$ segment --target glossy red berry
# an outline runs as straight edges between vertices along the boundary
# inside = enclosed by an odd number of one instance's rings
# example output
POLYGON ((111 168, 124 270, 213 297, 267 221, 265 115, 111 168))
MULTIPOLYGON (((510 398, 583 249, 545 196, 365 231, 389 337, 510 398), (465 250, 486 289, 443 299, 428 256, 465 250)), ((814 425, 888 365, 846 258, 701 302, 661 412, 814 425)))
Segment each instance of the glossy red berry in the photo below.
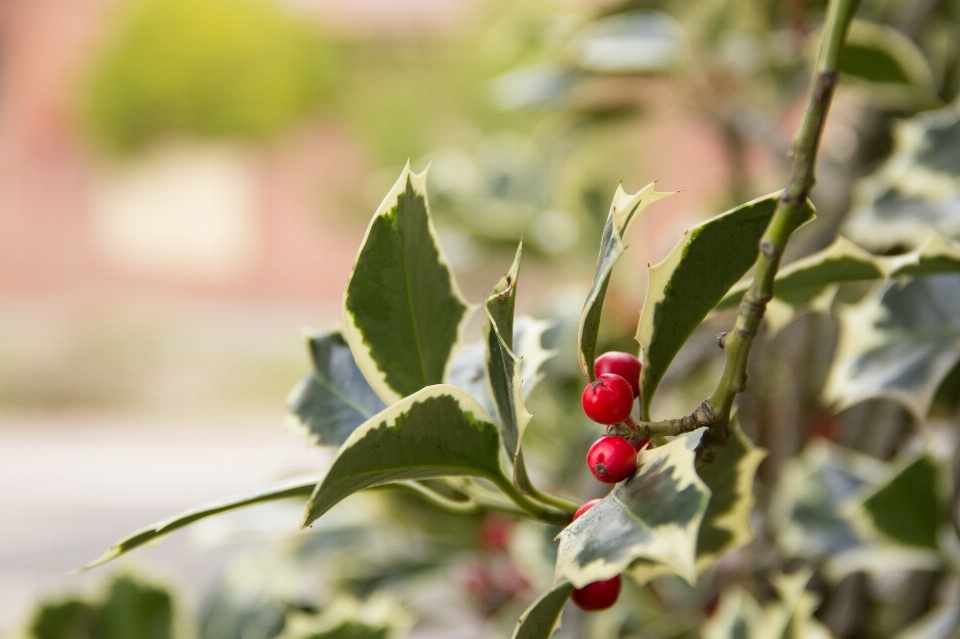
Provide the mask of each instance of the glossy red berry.
POLYGON ((576 520, 592 508, 602 500, 599 499, 594 499, 585 503, 574 513, 573 518, 574 522, 576 520))
POLYGON ((628 352, 610 351, 601 355, 595 360, 594 367, 595 374, 598 376, 609 373, 621 376, 630 384, 634 397, 639 396, 640 388, 640 376, 642 365, 638 358, 628 352))
POLYGON ((604 374, 586 386, 582 396, 582 405, 585 412, 590 419, 601 424, 609 425, 621 422, 630 416, 633 405, 634 398, 632 389, 627 381, 618 375, 612 374, 604 374))
POLYGON ((641 439, 635 444, 635 449, 638 453, 645 448, 651 445, 651 439, 641 439))
POLYGON ((618 483, 631 475, 636 467, 637 461, 637 454, 632 444, 624 438, 616 436, 605 436, 594 443, 589 450, 586 458, 590 470, 599 481, 606 483, 618 483))
POLYGON ((596 611, 608 609, 616 603, 621 589, 621 579, 619 575, 609 580, 594 582, 572 592, 571 597, 577 606, 586 611, 596 611))

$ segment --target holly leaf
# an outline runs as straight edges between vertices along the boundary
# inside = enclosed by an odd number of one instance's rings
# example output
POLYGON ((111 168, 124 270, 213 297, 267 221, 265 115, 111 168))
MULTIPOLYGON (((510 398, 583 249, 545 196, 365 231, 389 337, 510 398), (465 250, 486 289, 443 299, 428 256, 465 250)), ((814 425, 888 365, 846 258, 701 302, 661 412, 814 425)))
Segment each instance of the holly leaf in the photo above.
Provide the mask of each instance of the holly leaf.
POLYGON ((761 607, 754 598, 739 586, 735 585, 726 588, 721 594, 717 611, 701 628, 701 639, 832 639, 829 630, 812 616, 821 601, 815 594, 805 589, 813 572, 806 568, 789 575, 779 574, 773 576, 771 581, 778 598, 761 607))
POLYGON ((960 359, 960 274, 927 276, 915 279, 902 286, 892 282, 880 295, 868 298, 860 304, 843 308, 839 313, 841 332, 833 366, 824 391, 824 397, 840 409, 871 398, 886 398, 899 402, 920 420, 926 417, 937 389, 944 378, 960 359))
POLYGON ((710 499, 710 490, 697 474, 694 464, 694 450, 702 433, 698 431, 677 437, 666 445, 640 452, 637 471, 628 479, 617 485, 609 495, 561 532, 554 580, 568 580, 577 588, 592 582, 609 579, 621 573, 634 562, 640 559, 662 565, 692 583, 695 578, 696 548, 698 532, 710 499))
POLYGON ((522 394, 523 385, 521 363, 513 351, 513 318, 522 246, 521 242, 510 270, 498 283, 485 303, 487 319, 485 329, 487 369, 490 393, 494 400, 502 440, 507 454, 513 465, 514 483, 527 493, 532 489, 521 450, 521 443, 524 431, 532 416, 525 407, 522 394))
POLYGON ((917 246, 925 240, 933 227, 951 239, 960 236, 960 158, 957 151, 960 146, 960 107, 952 105, 940 110, 925 112, 895 125, 893 151, 887 160, 875 173, 859 182, 855 190, 852 209, 843 226, 843 233, 862 245, 878 252, 885 252, 897 245, 917 246))
POLYGON ((728 587, 721 592, 716 611, 703 625, 700 630, 700 639, 751 639, 756 636, 757 630, 762 621, 762 610, 757 601, 741 587, 736 584, 728 587))
POLYGON ((858 548, 862 543, 845 513, 871 488, 880 484, 887 473, 884 464, 866 455, 818 439, 809 444, 802 452, 784 465, 770 502, 770 517, 775 539, 786 556, 819 559, 858 548))
POLYGON ((277 639, 401 639, 407 636, 414 621, 409 611, 388 596, 378 592, 368 600, 362 603, 350 597, 341 595, 327 608, 318 614, 295 613, 290 615, 277 639))
MULTIPOLYGON (((648 417, 651 400, 658 385, 677 352, 699 324, 757 260, 759 242, 776 209, 780 193, 775 193, 737 207, 689 229, 667 257, 649 270, 648 286, 636 335, 640 348, 643 365, 641 377, 641 414, 648 417)), ((814 216, 813 206, 808 202, 800 223, 804 223, 814 216)))
POLYGON ((308 497, 316 486, 317 476, 298 478, 271 485, 243 495, 219 501, 187 511, 168 519, 147 526, 131 534, 117 542, 100 557, 80 569, 85 570, 110 561, 134 549, 202 519, 225 512, 264 502, 299 497, 308 497))
POLYGON ((725 555, 752 542, 755 538, 749 520, 755 505, 754 486, 757 468, 768 452, 755 446, 739 427, 738 420, 734 417, 731 421, 732 432, 727 444, 713 463, 700 471, 700 476, 712 494, 698 534, 697 547, 697 572, 701 573, 725 555))
POLYGON ((525 611, 518 621, 511 639, 549 639, 560 626, 560 615, 569 597, 573 590, 573 586, 567 582, 563 582, 542 595, 525 611))
MULTIPOLYGON (((876 256, 842 236, 838 236, 829 246, 813 254, 791 263, 780 270, 775 281, 774 291, 775 299, 782 301, 795 309, 808 304, 831 285, 861 281, 869 281, 934 274, 960 272, 960 247, 940 234, 933 233, 921 247, 905 254, 890 256, 876 256)), ((751 285, 751 281, 745 281, 732 288, 715 309, 722 310, 736 306, 751 285)))
POLYGON ((512 266, 506 275, 500 280, 485 304, 487 320, 484 330, 486 343, 486 367, 490 393, 494 400, 504 446, 510 459, 515 460, 519 452, 522 433, 532 416, 526 409, 523 402, 520 361, 512 350, 513 334, 513 318, 522 244, 518 248, 512 266))
MULTIPOLYGON (((701 478, 710 490, 711 497, 698 533, 697 542, 696 573, 701 574, 725 555, 752 542, 754 538, 750 517, 755 504, 754 485, 757 468, 766 455, 766 451, 755 446, 740 429, 738 421, 735 415, 731 421, 732 433, 727 445, 712 464, 699 472, 701 478)), ((633 564, 628 570, 629 575, 637 584, 643 584, 672 572, 669 568, 661 564, 641 560, 633 564)))
POLYGON ((872 529, 884 539, 907 546, 934 549, 938 548, 938 533, 944 518, 944 509, 938 485, 938 466, 928 455, 922 455, 906 463, 885 483, 874 490, 862 500, 860 512, 872 529))
POLYGON ((802 569, 788 575, 780 574, 775 576, 770 580, 780 600, 764 607, 762 619, 754 636, 758 639, 776 638, 783 639, 831 639, 832 635, 824 625, 814 618, 813 614, 820 605, 820 597, 805 589, 813 573, 812 569, 802 569))
POLYGON ((486 478, 496 483, 505 481, 499 460, 500 436, 494 421, 473 397, 458 387, 447 385, 435 385, 421 390, 382 411, 355 430, 337 453, 321 482, 317 485, 308 502, 302 526, 306 527, 343 499, 356 491, 398 480, 431 478, 468 475, 486 478))
MULTIPOLYGON (((553 349, 543 349, 542 342, 544 333, 554 325, 548 320, 538 320, 526 314, 515 317, 513 341, 516 356, 520 358, 521 395, 525 401, 544 376, 542 366, 558 352, 553 349)), ((462 347, 453 358, 447 377, 446 382, 468 391, 484 408, 491 416, 497 412, 490 392, 486 358, 486 340, 479 340, 462 347)))
POLYGON ((912 40, 891 27, 856 19, 850 27, 847 40, 841 53, 839 67, 844 76, 844 82, 852 81, 864 91, 877 106, 895 109, 920 109, 940 106, 942 102, 936 94, 934 78, 924 54, 912 40))
POLYGON ((381 204, 369 225, 346 288, 343 305, 344 335, 360 369, 375 392, 388 405, 427 386, 444 381, 451 354, 469 309, 459 290, 440 248, 430 219, 426 191, 426 172, 413 174, 408 164, 381 204))
POLYGON ((357 366, 352 354, 340 331, 334 330, 324 334, 309 335, 307 339, 314 370, 303 378, 291 392, 287 399, 288 410, 287 423, 297 430, 302 430, 313 444, 340 446, 359 425, 385 408, 385 404, 373 391, 357 366))
POLYGON ((623 239, 636 215, 649 205, 674 193, 670 192, 661 193, 654 190, 655 183, 650 183, 635 194, 626 194, 621 185, 617 187, 602 236, 599 257, 595 272, 594 280, 584 305, 578 331, 578 358, 582 372, 592 380, 595 376, 593 371, 601 313, 604 299, 614 265, 625 250, 623 239))

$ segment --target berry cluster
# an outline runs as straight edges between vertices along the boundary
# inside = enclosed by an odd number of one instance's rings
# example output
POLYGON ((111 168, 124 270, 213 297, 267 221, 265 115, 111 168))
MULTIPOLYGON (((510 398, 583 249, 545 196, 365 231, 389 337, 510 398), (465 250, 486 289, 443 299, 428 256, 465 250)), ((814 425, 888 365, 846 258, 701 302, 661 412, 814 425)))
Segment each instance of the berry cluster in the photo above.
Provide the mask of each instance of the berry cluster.
MULTIPOLYGON (((587 416, 593 421, 612 427, 630 419, 634 401, 639 395, 641 363, 635 356, 624 352, 607 352, 596 359, 594 369, 596 380, 588 384, 582 395, 582 406, 587 416)), ((608 435, 601 438, 592 445, 586 457, 590 470, 599 481, 606 483, 617 483, 626 479, 634 472, 637 464, 637 453, 651 442, 646 439, 633 442, 617 435, 608 435)), ((609 580, 594 582, 574 591, 570 597, 581 609, 589 611, 603 610, 612 606, 618 598, 621 586, 621 579, 619 575, 609 580)), ((574 515, 574 521, 596 505, 601 500, 592 500, 581 506, 574 515)))

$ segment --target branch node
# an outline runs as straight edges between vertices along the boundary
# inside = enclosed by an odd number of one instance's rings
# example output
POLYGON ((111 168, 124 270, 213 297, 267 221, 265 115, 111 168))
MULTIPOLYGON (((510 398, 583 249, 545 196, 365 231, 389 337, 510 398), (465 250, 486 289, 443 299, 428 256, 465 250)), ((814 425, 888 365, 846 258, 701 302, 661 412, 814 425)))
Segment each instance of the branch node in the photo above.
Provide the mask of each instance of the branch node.
POLYGON ((778 253, 777 247, 768 239, 764 239, 760 245, 760 250, 766 258, 771 258, 775 257, 778 253))
POLYGON ((725 331, 724 332, 718 333, 715 338, 717 344, 719 348, 723 349, 725 348, 726 338, 729 332, 725 331))

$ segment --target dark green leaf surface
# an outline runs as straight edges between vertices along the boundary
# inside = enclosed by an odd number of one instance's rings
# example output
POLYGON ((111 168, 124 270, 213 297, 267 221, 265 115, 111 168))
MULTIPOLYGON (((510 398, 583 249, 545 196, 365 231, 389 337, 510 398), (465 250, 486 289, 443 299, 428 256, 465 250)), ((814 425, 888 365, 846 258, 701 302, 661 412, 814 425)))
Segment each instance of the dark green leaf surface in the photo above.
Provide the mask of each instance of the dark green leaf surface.
POLYGON ((464 475, 484 477, 495 481, 503 478, 499 459, 500 437, 493 420, 467 392, 457 387, 446 385, 436 385, 424 389, 391 406, 359 427, 342 446, 323 479, 316 487, 309 501, 302 525, 306 527, 347 496, 359 490, 399 480, 464 475))
POLYGON ((617 485, 609 495, 561 532, 555 578, 568 580, 578 588, 594 581, 609 579, 622 572, 636 560, 643 559, 662 565, 691 582, 695 579, 695 561, 697 536, 711 493, 695 471, 693 450, 700 437, 700 432, 680 436, 664 446, 641 452, 638 469, 632 477, 617 485))
POLYGON ((960 359, 960 274, 921 276, 901 287, 898 283, 891 283, 879 298, 869 298, 856 307, 844 309, 840 315, 841 333, 834 364, 824 394, 840 408, 871 398, 880 397, 898 401, 920 419, 926 418, 935 393, 942 380, 960 359))
POLYGON ((138 582, 129 577, 121 577, 114 581, 101 611, 101 633, 97 635, 97 639, 170 639, 173 635, 173 605, 171 596, 166 590, 138 582))
POLYGON ((673 194, 673 192, 661 193, 654 190, 655 183, 651 183, 633 195, 628 194, 623 190, 622 185, 617 188, 604 229, 593 283, 583 307, 578 333, 578 358, 582 372, 592 380, 595 376, 593 369, 602 308, 613 267, 624 251, 623 239, 636 215, 650 204, 673 194))
POLYGON ((160 537, 204 518, 228 511, 264 502, 297 497, 307 497, 312 493, 317 481, 316 476, 291 480, 272 485, 244 495, 220 501, 188 511, 169 519, 151 525, 139 530, 119 541, 100 557, 87 565, 83 569, 91 568, 111 560, 133 549, 155 540, 160 537))
POLYGON ((43 604, 37 611, 30 625, 31 638, 36 639, 96 639, 99 631, 100 611, 98 606, 82 600, 68 600, 54 603, 43 604))
POLYGON ((942 521, 943 511, 938 488, 938 466, 927 456, 921 456, 901 470, 888 482, 864 500, 863 508, 876 530, 889 539, 905 545, 937 549, 937 534, 942 521))
MULTIPOLYGON (((757 260, 759 242, 776 208, 779 192, 730 210, 688 230, 682 239, 662 262, 650 268, 648 287, 636 335, 640 348, 643 365, 641 383, 642 414, 646 417, 655 390, 677 352, 704 318, 757 260)), ((808 204, 803 221, 807 221, 814 216, 813 206, 808 204)))
POLYGON ((341 333, 335 330, 324 334, 308 336, 308 344, 314 371, 306 375, 291 392, 287 400, 289 413, 288 420, 295 428, 305 431, 312 443, 334 446, 340 446, 359 425, 386 407, 382 400, 374 393, 356 364, 352 354, 341 333))
POLYGON ((443 382, 453 348, 457 341, 461 325, 469 310, 443 257, 430 221, 425 186, 426 173, 412 174, 407 166, 371 221, 346 288, 344 299, 344 335, 359 367, 374 390, 388 405, 427 386, 443 382))
POLYGON ((560 615, 569 597, 573 590, 573 586, 567 582, 562 582, 536 600, 524 613, 520 618, 511 639, 549 639, 559 626, 560 615))

